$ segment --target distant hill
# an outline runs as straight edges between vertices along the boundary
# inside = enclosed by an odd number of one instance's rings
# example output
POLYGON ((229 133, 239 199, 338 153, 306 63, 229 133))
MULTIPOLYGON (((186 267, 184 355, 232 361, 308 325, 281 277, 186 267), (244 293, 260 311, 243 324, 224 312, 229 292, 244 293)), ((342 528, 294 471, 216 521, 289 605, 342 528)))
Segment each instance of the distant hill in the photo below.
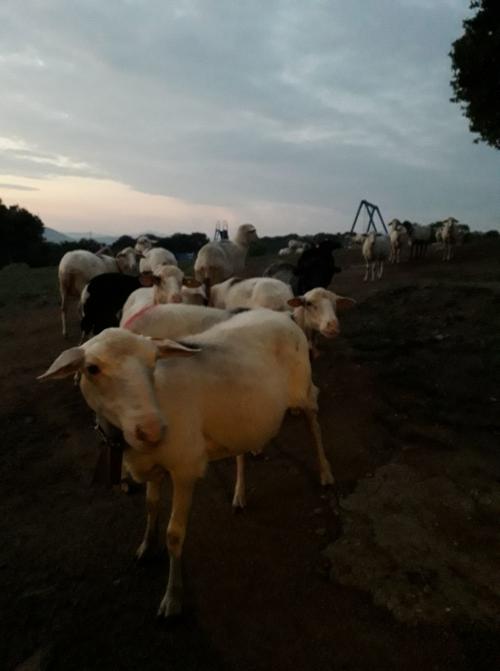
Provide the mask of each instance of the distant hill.
MULTIPOLYGON (((77 241, 83 238, 89 238, 89 232, 80 232, 62 233, 49 227, 44 227, 44 237, 46 241, 54 243, 70 242, 77 241)), ((112 244, 117 238, 117 236, 94 234, 90 236, 98 242, 106 244, 112 244)))
POLYGON ((67 235, 60 232, 54 229, 45 226, 44 231, 44 237, 47 242, 58 243, 67 242, 73 239, 67 235))
POLYGON ((110 244, 117 240, 118 236, 95 234, 86 230, 81 232, 71 232, 67 234, 71 240, 78 240, 83 238, 87 238, 91 237, 92 239, 106 244, 110 244))

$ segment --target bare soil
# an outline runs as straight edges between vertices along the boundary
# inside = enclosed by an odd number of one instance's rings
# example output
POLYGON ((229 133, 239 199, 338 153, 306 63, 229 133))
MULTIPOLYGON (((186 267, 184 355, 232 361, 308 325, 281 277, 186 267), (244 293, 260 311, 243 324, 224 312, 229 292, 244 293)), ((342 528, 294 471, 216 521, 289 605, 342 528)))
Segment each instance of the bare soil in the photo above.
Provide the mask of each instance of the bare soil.
MULTIPOLYGON (((166 562, 137 566, 133 558, 144 527, 143 495, 129 496, 91 484, 99 443, 92 427, 92 414, 70 381, 41 384, 34 380, 67 345, 61 338, 54 269, 7 268, 0 272, 0 429, 3 440, 0 455, 0 577, 0 668, 65 670, 268 670, 492 670, 500 668, 500 526, 500 244, 483 242, 461 246, 454 261, 442 264, 436 251, 426 259, 388 268, 382 281, 363 284, 359 250, 343 251, 335 257, 343 272, 334 279, 333 289, 358 300, 356 308, 342 315, 342 336, 322 343, 323 355, 314 362, 314 377, 321 390, 320 418, 340 497, 338 510, 333 492, 321 489, 308 435, 301 417, 287 416, 281 433, 261 458, 248 459, 248 508, 235 516, 230 507, 235 465, 229 460, 213 464, 197 490, 185 550, 187 613, 174 627, 157 622, 154 616, 165 586, 166 562)), ((251 258, 248 272, 259 273, 273 259, 251 258)))

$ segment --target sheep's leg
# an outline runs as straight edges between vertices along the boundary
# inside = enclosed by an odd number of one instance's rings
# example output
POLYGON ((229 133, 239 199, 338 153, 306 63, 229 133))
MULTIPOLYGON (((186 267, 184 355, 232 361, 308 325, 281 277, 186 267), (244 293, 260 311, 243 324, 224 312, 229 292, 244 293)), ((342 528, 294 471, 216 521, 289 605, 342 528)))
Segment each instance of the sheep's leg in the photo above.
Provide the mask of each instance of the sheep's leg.
POLYGON ((324 451, 321 430, 317 416, 317 410, 311 408, 307 408, 304 410, 309 427, 314 439, 318 458, 320 474, 320 481, 323 486, 334 484, 334 479, 330 465, 324 451))
POLYGON ((246 506, 245 483, 245 458, 243 454, 236 457, 236 463, 237 469, 236 482, 232 504, 233 508, 238 509, 238 508, 242 509, 246 506))
POLYGON ((61 311, 62 331, 63 338, 67 338, 67 296, 65 292, 61 290, 61 311))
POLYGON ((369 278, 369 263, 370 262, 366 261, 365 268, 366 268, 364 277, 364 281, 367 281, 369 278))
POLYGON ((195 481, 193 477, 182 477, 172 471, 173 495, 171 513, 166 535, 166 542, 170 560, 169 575, 166 592, 161 602, 158 612, 159 616, 168 617, 180 614, 182 609, 183 587, 181 557, 195 481))
POLYGON ((371 264, 371 281, 374 281, 375 279, 376 265, 376 261, 372 261, 371 264))
POLYGON ((206 278, 203 280, 203 284, 205 293, 205 305, 210 306, 211 304, 210 299, 211 301, 210 290, 211 286, 210 279, 206 278))
POLYGON ((382 260, 378 262, 380 263, 379 264, 378 278, 379 280, 381 279, 383 274, 384 264, 383 260, 382 260))
POLYGON ((148 481, 146 487, 146 504, 147 518, 145 534, 143 540, 136 553, 137 560, 142 560, 153 554, 159 550, 158 525, 158 521, 160 498, 161 480, 156 481, 148 481))
POLYGON ((320 474, 320 480, 322 485, 334 484, 334 478, 332 474, 330 465, 326 456, 323 445, 322 434, 317 415, 318 410, 317 399, 319 391, 317 387, 311 384, 309 395, 308 403, 304 410, 307 421, 315 443, 318 458, 320 474))

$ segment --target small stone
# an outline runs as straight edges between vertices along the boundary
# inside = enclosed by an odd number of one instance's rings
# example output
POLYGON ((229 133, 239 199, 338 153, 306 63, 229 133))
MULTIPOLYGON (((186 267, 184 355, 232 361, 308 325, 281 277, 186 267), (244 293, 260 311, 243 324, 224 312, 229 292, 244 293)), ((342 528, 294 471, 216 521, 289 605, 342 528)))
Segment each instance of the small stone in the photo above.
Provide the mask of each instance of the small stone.
POLYGON ((315 515, 319 515, 323 513, 322 508, 317 508, 316 509, 315 508, 313 512, 315 515))
POLYGON ((326 529, 324 528, 319 528, 315 530, 315 534, 319 536, 325 536, 326 534, 326 529))

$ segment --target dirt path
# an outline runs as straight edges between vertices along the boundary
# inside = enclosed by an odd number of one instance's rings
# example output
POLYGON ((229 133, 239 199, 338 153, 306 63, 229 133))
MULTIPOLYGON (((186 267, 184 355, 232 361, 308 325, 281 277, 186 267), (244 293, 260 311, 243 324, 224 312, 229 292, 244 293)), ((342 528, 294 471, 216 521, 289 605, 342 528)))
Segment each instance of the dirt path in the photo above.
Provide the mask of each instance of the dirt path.
POLYGON ((381 285, 362 285, 355 255, 340 260, 345 269, 336 282, 339 291, 360 299, 360 306, 343 317, 343 338, 325 344, 324 356, 315 363, 315 374, 321 389, 321 424, 342 497, 343 515, 338 519, 331 495, 318 486, 314 458, 301 418, 288 417, 281 433, 262 458, 248 459, 248 509, 234 516, 230 504, 235 465, 227 461, 214 464, 197 491, 185 550, 188 597, 186 619, 170 630, 153 618, 166 581, 164 563, 136 567, 132 558, 143 531, 143 496, 128 497, 89 485, 97 452, 90 414, 71 382, 36 384, 33 380, 63 348, 54 297, 31 305, 29 321, 23 313, 8 313, 0 349, 3 447, 0 457, 1 510, 0 598, 3 668, 12 669, 38 652, 44 669, 127 669, 280 670, 449 669, 454 671, 498 668, 500 645, 496 628, 494 580, 483 581, 488 564, 492 573, 498 548, 497 501, 499 470, 497 420, 494 389, 498 384, 498 357, 487 367, 497 348, 498 318, 487 320, 498 299, 489 288, 470 288, 471 283, 497 282, 500 278, 497 256, 475 250, 449 268, 430 261, 423 268, 390 269, 381 285), (444 594, 472 609, 471 619, 450 611, 434 616, 444 594), (431 512, 447 531, 435 538, 425 526, 431 512), (407 543, 416 529, 423 541, 412 548, 407 543), (479 585, 473 603, 463 584, 479 585), (438 505, 450 481, 448 505, 438 505), (430 289, 442 278, 447 278, 444 289, 430 289), (418 482, 435 484, 422 494, 418 482), (410 590, 420 598, 400 599, 410 590), (456 539, 468 550, 457 554, 456 539), (449 568, 448 582, 443 578, 441 566, 449 568), (472 345, 483 339, 479 356, 472 345), (425 554, 433 558, 432 567, 423 561, 425 554), (384 496, 373 496, 382 483, 384 496), (467 289, 450 286, 465 281, 467 289))

